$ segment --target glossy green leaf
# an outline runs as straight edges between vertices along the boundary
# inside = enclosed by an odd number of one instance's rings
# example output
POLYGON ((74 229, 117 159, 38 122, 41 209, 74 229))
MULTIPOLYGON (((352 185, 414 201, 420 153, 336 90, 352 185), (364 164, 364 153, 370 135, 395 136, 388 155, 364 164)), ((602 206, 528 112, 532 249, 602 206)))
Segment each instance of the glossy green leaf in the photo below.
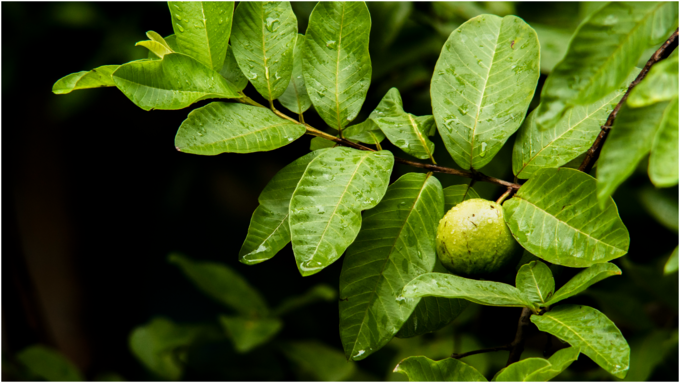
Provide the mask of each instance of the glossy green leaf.
POLYGON ((361 2, 319 2, 311 13, 305 39, 305 50, 303 56, 303 75, 309 96, 317 112, 330 127, 341 130, 357 116, 366 97, 371 78, 372 69, 369 53, 369 36, 371 24, 371 18, 365 3, 361 2))
POLYGON ((597 194, 601 204, 607 200, 621 183, 631 175, 639 163, 651 150, 655 136, 659 130, 665 129, 665 125, 675 124, 677 130, 678 106, 677 98, 673 100, 657 103, 644 107, 632 108, 627 105, 623 105, 619 112, 609 135, 602 148, 597 169, 597 194))
POLYGON ((410 281, 403 289, 402 296, 405 298, 414 298, 430 296, 448 298, 452 298, 465 299, 474 303, 483 305, 509 307, 519 307, 532 306, 532 304, 526 300, 518 289, 510 285, 504 283, 487 281, 481 281, 460 277, 452 274, 434 273, 425 273, 410 281))
POLYGON ((650 105, 658 102, 665 101, 678 97, 678 84, 680 80, 678 73, 678 67, 679 63, 677 49, 670 57, 652 66, 647 75, 639 84, 632 89, 626 102, 630 106, 636 108, 650 105))
POLYGON ((482 15, 471 19, 452 32, 444 46, 435 68, 431 86, 432 105, 434 117, 446 148, 458 165, 465 169, 479 169, 490 162, 506 141, 521 125, 534 93, 539 75, 539 43, 535 31, 521 19, 514 16, 501 17, 490 15, 482 15))
POLYGON ((336 144, 335 142, 319 137, 314 137, 310 142, 310 150, 313 151, 325 148, 330 148, 335 146, 336 144))
POLYGON ((678 271, 679 267, 678 256, 678 247, 676 247, 672 254, 670 256, 665 264, 664 269, 664 274, 668 275, 678 271))
POLYGON ((375 207, 383 197, 387 188, 394 161, 393 154, 387 151, 370 152, 341 147, 337 147, 325 151, 311 162, 305 171, 291 199, 289 218, 293 249, 299 271, 304 277, 315 274, 338 259, 355 239, 361 227, 361 211, 375 207))
POLYGON ((596 263, 602 263, 622 256, 627 253, 630 240, 629 233, 620 218, 614 201, 609 197, 603 209, 599 207, 596 192, 596 181, 591 176, 574 169, 562 168, 560 169, 542 169, 536 172, 533 177, 522 186, 514 197, 504 203, 505 220, 515 239, 529 252, 551 263, 571 267, 587 267, 596 263))
POLYGON ((264 317, 268 312, 267 304, 256 289, 251 287, 245 279, 232 269, 223 264, 203 261, 195 261, 178 254, 171 254, 168 259, 171 263, 176 264, 191 281, 203 292, 217 301, 233 309, 240 314, 249 317, 264 317))
POLYGON ((343 130, 343 137, 349 139, 368 144, 378 144, 385 139, 385 135, 380 128, 380 127, 370 116, 368 119, 361 123, 350 126, 343 130))
POLYGON ((83 71, 71 74, 68 75, 58 80, 53 86, 52 91, 56 94, 67 94, 75 90, 86 89, 90 89, 102 87, 112 87, 116 86, 111 76, 119 67, 118 65, 106 65, 94 69, 90 71, 83 71))
POLYGON ((642 206, 646 211, 650 215, 660 224, 670 230, 677 233, 679 229, 679 219, 678 192, 671 189, 657 189, 650 186, 644 188, 640 191, 639 200, 642 206))
POLYGON ((445 212, 447 212, 456 205, 466 200, 471 199, 480 198, 479 194, 471 187, 467 184, 463 184, 457 185, 450 186, 444 189, 445 207, 445 212))
POLYGON ((243 73, 238 65, 234 56, 233 49, 230 45, 227 51, 225 60, 223 65, 219 73, 228 81, 235 86, 237 90, 241 91, 248 85, 248 80, 243 73))
POLYGON ((439 361, 435 361, 423 356, 412 356, 403 360, 395 367, 393 372, 405 374, 409 381, 471 381, 484 382, 488 381, 484 376, 473 367, 457 359, 449 358, 439 361))
POLYGON ((340 277, 340 335, 347 359, 361 360, 380 349, 392 339, 412 313, 420 299, 397 299, 404 285, 421 273, 433 271, 436 260, 435 238, 438 221, 443 216, 444 202, 441 184, 435 177, 420 173, 408 173, 389 186, 381 203, 364 214, 361 230, 355 241, 347 250, 340 277))
POLYGON ((209 68, 219 72, 223 66, 231 33, 234 8, 234 1, 214 2, 194 1, 169 1, 168 4, 172 18, 173 29, 181 52, 192 57, 199 62, 209 68))
POLYGON ((293 56, 297 31, 297 19, 291 8, 290 2, 240 2, 235 12, 235 19, 232 37, 232 45, 235 57, 242 71, 261 95, 266 99, 272 101, 282 95, 288 86, 293 68, 293 56))
POLYGON ((555 282, 549 267, 545 263, 538 261, 531 261, 521 267, 516 276, 516 288, 532 302, 545 305, 554 292, 555 286, 555 282))
POLYGON ((678 184, 679 179, 678 170, 679 165, 678 156, 679 149, 678 108, 678 97, 670 100, 671 105, 664 122, 656 133, 652 146, 649 162, 648 173, 651 181, 657 187, 669 187, 678 184))
POLYGON ((281 350, 285 356, 300 370, 299 379, 309 381, 339 381, 347 379, 356 369, 355 364, 347 361, 340 351, 317 341, 297 341, 295 342, 288 342, 282 345, 281 350))
POLYGON ((300 308, 314 303, 324 301, 328 302, 337 301, 337 290, 325 284, 318 284, 307 290, 304 294, 285 298, 274 311, 272 315, 281 316, 300 308))
POLYGON ((186 55, 178 53, 166 54, 162 60, 137 61, 122 65, 111 75, 115 84, 131 101, 144 110, 158 109, 165 110, 181 109, 201 100, 216 98, 239 98, 238 90, 224 79, 216 72, 202 65, 197 61, 186 55))
POLYGON ((618 328, 602 313, 590 307, 573 305, 561 305, 540 316, 532 315, 530 319, 541 331, 547 332, 565 341, 576 348, 580 348, 581 352, 589 357, 604 369, 620 379, 625 377, 629 367, 630 348, 618 328))
POLYGON ((213 102, 203 107, 193 110, 179 128, 175 140, 175 144, 178 151, 195 154, 206 155, 216 155, 222 153, 248 153, 275 150, 290 143, 305 134, 305 127, 300 124, 279 118, 270 109, 234 103, 213 102))
POLYGON ((246 353, 268 341, 276 335, 282 327, 283 323, 278 318, 269 318, 255 319, 236 316, 230 316, 222 315, 219 317, 220 323, 227 334, 230 338, 237 352, 242 353, 246 353))
POLYGON ((536 121, 541 128, 549 128, 558 121, 571 106, 593 103, 620 87, 633 70, 640 57, 647 47, 667 37, 677 25, 678 10, 676 4, 669 2, 611 2, 593 14, 580 25, 571 42, 565 58, 555 67, 543 86, 540 105, 537 112, 536 121))
POLYGON ((547 302, 548 305, 553 305, 558 302, 578 294, 584 291, 589 287, 598 282, 611 276, 617 275, 621 275, 621 271, 617 266, 612 263, 600 263, 592 266, 578 273, 557 291, 547 302))
POLYGON ((284 247, 290 242, 290 231, 288 217, 290 200, 293 193, 308 164, 324 151, 313 151, 289 164, 276 174, 269 182, 258 198, 259 205, 254 212, 248 229, 248 233, 239 253, 239 259, 241 263, 252 265, 257 264, 272 258, 284 247))
POLYGON ((528 358, 512 364, 502 370, 494 379, 494 381, 549 381, 557 376, 578 359, 580 352, 579 348, 574 347, 570 347, 559 350, 548 359, 534 358, 528 358))
POLYGON ((83 381, 82 375, 76 366, 63 355, 56 350, 42 345, 34 345, 21 350, 16 356, 17 361, 27 369, 32 380, 43 379, 49 381, 83 381))
POLYGON ((304 48, 305 35, 298 34, 296 39, 293 60, 292 74, 287 87, 278 99, 281 104, 289 110, 295 113, 300 114, 308 110, 311 105, 311 101, 307 92, 302 70, 302 59, 304 48))

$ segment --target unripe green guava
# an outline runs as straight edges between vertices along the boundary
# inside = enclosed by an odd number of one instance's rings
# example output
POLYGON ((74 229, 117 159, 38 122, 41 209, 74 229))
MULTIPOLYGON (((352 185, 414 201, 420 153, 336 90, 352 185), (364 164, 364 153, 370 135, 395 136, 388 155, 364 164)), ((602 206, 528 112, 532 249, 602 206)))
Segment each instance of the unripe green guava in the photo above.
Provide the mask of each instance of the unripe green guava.
POLYGON ((482 199, 470 199, 457 205, 447 212, 439 222, 436 239, 436 244, 438 256, 443 266, 456 275, 472 278, 487 278, 501 275, 516 265, 522 255, 522 248, 515 240, 504 222, 502 206, 495 202, 482 199))

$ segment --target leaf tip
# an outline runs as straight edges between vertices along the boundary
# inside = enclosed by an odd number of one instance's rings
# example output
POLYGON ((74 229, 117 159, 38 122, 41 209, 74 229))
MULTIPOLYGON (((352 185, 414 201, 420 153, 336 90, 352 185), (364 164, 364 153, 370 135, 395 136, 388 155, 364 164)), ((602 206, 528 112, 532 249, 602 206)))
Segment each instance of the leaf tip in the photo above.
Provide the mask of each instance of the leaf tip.
POLYGON ((178 146, 176 146, 175 149, 179 152, 181 152, 182 151, 180 147, 178 146))

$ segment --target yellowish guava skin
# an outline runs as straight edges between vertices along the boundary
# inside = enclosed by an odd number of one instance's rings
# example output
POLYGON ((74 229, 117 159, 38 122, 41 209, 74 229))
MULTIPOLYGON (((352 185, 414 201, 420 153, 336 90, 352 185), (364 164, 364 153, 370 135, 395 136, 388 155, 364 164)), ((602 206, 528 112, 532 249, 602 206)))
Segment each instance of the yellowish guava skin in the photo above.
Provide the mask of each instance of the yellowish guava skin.
POLYGON ((486 278, 498 276, 515 266, 522 254, 522 249, 512 236, 504 221, 502 207, 495 202, 482 199, 470 199, 457 205, 447 212, 439 223, 436 239, 437 253, 442 265, 453 273, 460 276, 471 278, 486 278))

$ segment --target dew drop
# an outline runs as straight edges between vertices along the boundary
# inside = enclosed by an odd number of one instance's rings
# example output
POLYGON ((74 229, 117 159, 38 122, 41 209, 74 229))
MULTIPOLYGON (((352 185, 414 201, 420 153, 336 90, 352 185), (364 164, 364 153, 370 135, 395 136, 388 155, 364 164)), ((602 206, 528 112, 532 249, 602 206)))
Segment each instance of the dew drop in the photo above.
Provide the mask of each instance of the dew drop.
POLYGON ((326 42, 326 45, 328 48, 335 49, 336 45, 336 41, 330 40, 326 42))

